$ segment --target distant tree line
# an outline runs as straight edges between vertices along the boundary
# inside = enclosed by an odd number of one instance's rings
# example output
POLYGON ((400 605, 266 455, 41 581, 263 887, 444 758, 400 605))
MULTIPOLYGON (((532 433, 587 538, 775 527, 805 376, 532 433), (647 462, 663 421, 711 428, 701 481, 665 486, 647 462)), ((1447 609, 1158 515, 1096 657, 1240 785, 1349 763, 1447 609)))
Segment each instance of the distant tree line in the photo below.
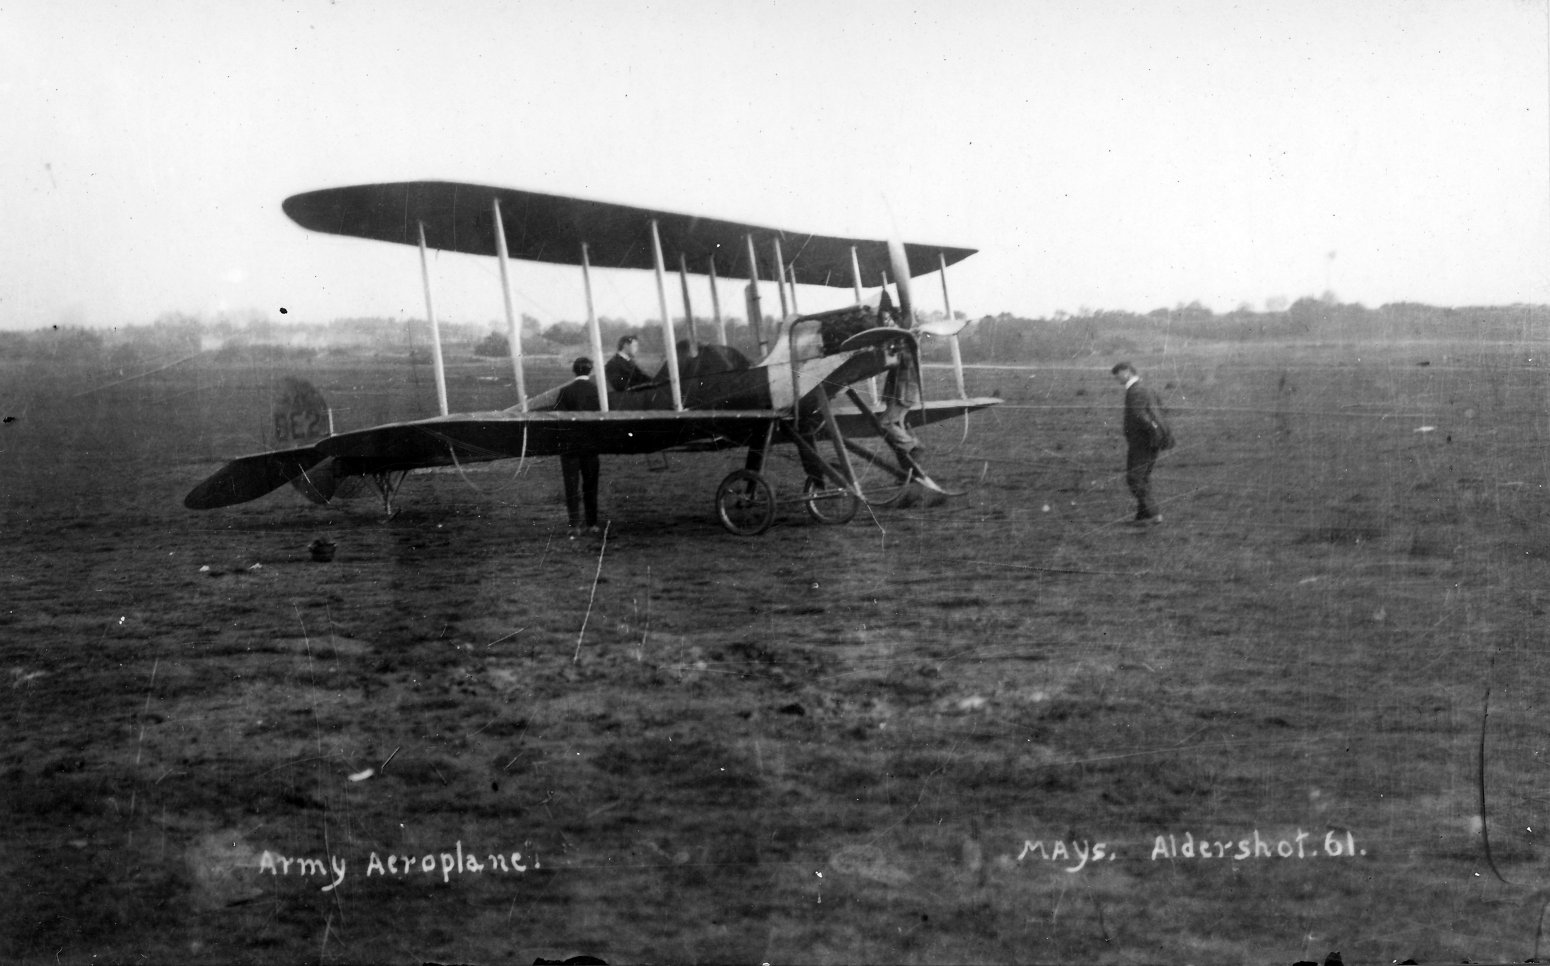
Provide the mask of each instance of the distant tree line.
MULTIPOLYGON (((1388 303, 1377 309, 1307 297, 1276 311, 1255 311, 1245 306, 1220 315, 1197 303, 1140 314, 1121 311, 1082 309, 1075 314, 1056 312, 1051 317, 1026 318, 1004 313, 972 321, 959 335, 960 352, 967 362, 1034 361, 1161 351, 1171 343, 1277 341, 1330 342, 1464 338, 1513 342, 1550 338, 1550 306, 1525 305, 1449 308, 1410 303, 1388 303)), ((948 354, 945 341, 939 340, 927 349, 927 357, 940 358, 948 354)))
MULTIPOLYGON (((1196 302, 1143 313, 1086 308, 1033 319, 1005 313, 970 320, 958 337, 962 357, 969 362, 1033 361, 1155 351, 1192 342, 1333 341, 1469 338, 1511 342, 1550 339, 1550 306, 1522 305, 1449 308, 1404 302, 1386 304, 1376 309, 1337 302, 1328 294, 1257 311, 1245 306, 1220 315, 1196 302)), ((79 363, 122 369, 141 369, 197 357, 228 364, 298 363, 333 354, 399 354, 416 359, 429 358, 430 324, 423 319, 343 318, 320 324, 285 323, 266 318, 208 320, 171 312, 146 325, 102 329, 53 326, 30 331, 0 331, 0 360, 38 360, 79 363)), ((537 319, 524 315, 521 321, 525 354, 570 356, 590 353, 590 338, 585 323, 566 320, 543 328, 537 319)), ((442 343, 448 357, 504 357, 510 352, 504 324, 441 323, 442 343)), ((599 319, 605 357, 623 334, 637 334, 648 358, 663 354, 661 324, 606 317, 599 319)), ((726 322, 729 343, 752 356, 757 352, 754 335, 743 319, 726 322)), ((700 340, 716 341, 715 326, 709 319, 695 318, 700 340)), ((925 351, 929 358, 944 358, 949 352, 946 340, 929 341, 925 351)), ((686 338, 682 319, 676 319, 678 337, 686 338)), ((941 319, 942 312, 928 312, 923 317, 941 319)), ((766 335, 774 328, 773 320, 765 320, 766 335)))

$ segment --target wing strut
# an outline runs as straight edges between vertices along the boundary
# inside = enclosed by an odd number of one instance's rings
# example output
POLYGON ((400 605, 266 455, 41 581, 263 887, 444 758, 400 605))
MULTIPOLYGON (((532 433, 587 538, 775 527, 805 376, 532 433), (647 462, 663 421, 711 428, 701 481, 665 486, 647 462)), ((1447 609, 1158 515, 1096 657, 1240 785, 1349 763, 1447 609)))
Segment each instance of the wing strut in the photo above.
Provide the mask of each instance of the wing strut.
POLYGON ((859 498, 863 498, 854 469, 844 444, 846 440, 834 416, 829 394, 821 384, 817 394, 827 430, 832 439, 837 458, 848 488, 859 498))
POLYGON ((651 225, 656 281, 658 293, 665 354, 669 373, 673 402, 675 411, 683 411, 682 391, 673 324, 667 308, 664 279, 665 269, 657 219, 651 219, 651 225))
POLYGON ((762 357, 768 350, 763 331, 758 284, 759 278, 756 253, 751 233, 744 233, 749 261, 750 281, 747 292, 748 318, 762 357))
POLYGON ((431 327, 433 359, 439 410, 439 414, 445 416, 449 412, 439 328, 435 312, 426 252, 425 227, 422 220, 418 225, 418 236, 423 285, 429 323, 431 327))
POLYGON ((688 339, 690 358, 696 358, 699 353, 699 343, 692 310, 688 279, 688 273, 686 255, 679 253, 679 267, 680 281, 686 324, 688 331, 688 339))
POLYGON ((786 292, 786 275, 779 237, 771 238, 774 258, 775 277, 781 308, 781 319, 784 320, 790 316, 786 292))
POLYGON ((514 312, 509 281, 508 252, 499 199, 495 198, 492 202, 499 271, 506 317, 508 325, 509 347, 520 411, 527 412, 528 406, 525 385, 520 325, 514 312))
POLYGON ((718 341, 721 346, 726 346, 728 342, 725 321, 721 311, 714 256, 708 260, 708 272, 712 304, 713 318, 717 331, 718 341))
MULTIPOLYGON (((962 358, 958 336, 955 331, 949 338, 949 343, 954 371, 955 383, 960 398, 968 399, 965 387, 962 358)), ((953 317, 948 291, 947 278, 947 268, 945 257, 938 253, 946 318, 951 324, 953 317)))
MULTIPOLYGON (((862 274, 860 269, 856 245, 850 245, 850 256, 852 280, 856 303, 859 307, 862 303, 862 295, 863 285, 862 274)), ((874 404, 880 403, 879 387, 876 376, 868 377, 868 384, 870 395, 874 404)))
POLYGON ((600 327, 595 311, 590 275, 590 263, 587 243, 583 242, 581 246, 582 274, 585 292, 590 340, 595 358, 594 378, 598 391, 600 411, 609 412, 608 386, 606 377, 600 327))

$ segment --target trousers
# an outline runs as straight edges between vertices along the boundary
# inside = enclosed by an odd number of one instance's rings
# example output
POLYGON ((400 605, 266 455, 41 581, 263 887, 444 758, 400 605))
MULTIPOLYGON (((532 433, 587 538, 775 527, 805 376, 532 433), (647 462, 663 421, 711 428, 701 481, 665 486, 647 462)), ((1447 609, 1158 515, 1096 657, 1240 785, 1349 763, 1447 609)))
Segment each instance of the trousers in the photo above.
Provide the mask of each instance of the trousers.
POLYGON ((1127 486, 1137 502, 1136 520, 1146 520, 1158 515, 1157 506, 1151 495, 1150 484, 1150 477, 1160 451, 1149 446, 1132 443, 1127 447, 1126 480, 1127 486))
POLYGON ((590 527, 596 526, 598 521, 598 485, 600 473, 600 460, 598 454, 564 454, 560 456, 569 524, 575 528, 583 525, 581 513, 584 503, 585 513, 585 526, 590 527))

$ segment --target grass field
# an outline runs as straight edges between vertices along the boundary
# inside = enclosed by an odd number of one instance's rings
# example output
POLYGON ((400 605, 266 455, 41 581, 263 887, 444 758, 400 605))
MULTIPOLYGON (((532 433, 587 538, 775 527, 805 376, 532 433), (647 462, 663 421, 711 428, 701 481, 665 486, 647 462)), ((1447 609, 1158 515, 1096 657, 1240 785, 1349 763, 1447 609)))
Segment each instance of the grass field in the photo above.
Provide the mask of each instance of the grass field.
MULTIPOLYGON (((930 466, 972 492, 945 505, 887 510, 828 528, 789 508, 767 535, 734 539, 714 523, 711 493, 738 453, 604 458, 605 541, 566 541, 555 460, 514 461, 411 478, 389 523, 370 499, 320 509, 288 490, 230 510, 191 513, 181 496, 229 457, 259 450, 277 372, 190 362, 142 375, 32 366, 6 370, 0 436, 0 721, 2 946, 21 961, 522 962, 587 953, 612 962, 1291 962, 1341 950, 1345 963, 1541 957, 1550 803, 1546 402, 1544 343, 1350 343, 1195 345, 1133 356, 1170 405, 1179 442, 1154 475, 1166 525, 1132 528, 1110 358, 970 371, 970 394, 999 393, 1005 406, 927 432, 930 466), (306 545, 320 535, 338 543, 333 562, 312 562, 306 545)), ((434 390, 401 366, 345 361, 302 369, 332 400, 341 430, 430 412, 434 390)), ((451 373, 455 409, 510 405, 498 363, 463 363, 451 373)), ((782 457, 773 476, 788 496, 802 474, 782 457)))

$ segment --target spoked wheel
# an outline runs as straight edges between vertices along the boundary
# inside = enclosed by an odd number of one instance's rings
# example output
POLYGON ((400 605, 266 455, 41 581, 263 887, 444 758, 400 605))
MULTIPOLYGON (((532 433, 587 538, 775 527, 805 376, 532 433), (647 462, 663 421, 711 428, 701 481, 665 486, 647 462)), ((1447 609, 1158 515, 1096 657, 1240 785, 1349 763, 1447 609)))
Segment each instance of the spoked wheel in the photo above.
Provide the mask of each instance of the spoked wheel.
POLYGON ((866 500, 869 506, 888 507, 898 505, 910 494, 915 480, 914 470, 910 470, 903 480, 892 479, 885 481, 879 481, 879 484, 866 491, 866 500))
POLYGON ((871 507, 890 507, 898 504, 911 494, 918 476, 913 466, 898 466, 898 457, 885 446, 878 449, 869 448, 852 439, 846 439, 845 448, 858 459, 852 461, 864 502, 871 507))
POLYGON ((808 477, 804 485, 803 494, 804 507, 809 516, 817 522, 836 525, 848 523, 859 511, 860 501, 850 489, 828 486, 822 481, 808 477))
POLYGON ((760 474, 748 469, 740 469, 728 475, 717 488, 716 505, 718 517, 724 528, 735 535, 748 536, 762 534, 773 524, 776 513, 776 504, 772 488, 760 474))
POLYGON ((867 467, 860 480, 863 495, 867 505, 875 507, 889 507, 898 505, 912 493, 917 475, 913 467, 897 468, 891 464, 894 458, 891 452, 886 456, 876 455, 867 467))

